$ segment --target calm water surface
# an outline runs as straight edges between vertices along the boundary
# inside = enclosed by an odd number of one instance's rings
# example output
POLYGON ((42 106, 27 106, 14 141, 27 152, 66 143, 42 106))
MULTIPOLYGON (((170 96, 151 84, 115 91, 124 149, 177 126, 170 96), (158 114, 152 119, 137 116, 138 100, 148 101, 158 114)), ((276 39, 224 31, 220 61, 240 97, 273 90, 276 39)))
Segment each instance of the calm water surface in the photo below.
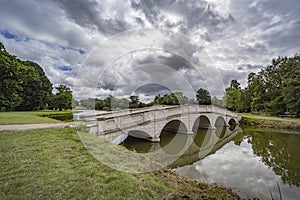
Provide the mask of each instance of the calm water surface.
POLYGON ((128 149, 133 149, 139 152, 144 152, 153 151, 158 148, 164 148, 165 152, 173 155, 180 151, 184 146, 189 137, 193 137, 194 143, 178 160, 171 165, 181 175, 208 183, 213 183, 231 188, 242 197, 270 199, 272 194, 275 199, 279 199, 279 192, 278 185, 284 199, 296 200, 300 199, 300 132, 292 133, 258 129, 243 129, 243 132, 234 132, 230 136, 224 135, 224 130, 214 134, 220 137, 218 141, 214 141, 214 148, 210 147, 208 152, 204 146, 208 146, 213 139, 204 136, 212 134, 210 130, 198 130, 196 137, 182 134, 174 134, 164 131, 161 137, 161 142, 156 144, 131 138, 127 139, 124 144, 128 149))

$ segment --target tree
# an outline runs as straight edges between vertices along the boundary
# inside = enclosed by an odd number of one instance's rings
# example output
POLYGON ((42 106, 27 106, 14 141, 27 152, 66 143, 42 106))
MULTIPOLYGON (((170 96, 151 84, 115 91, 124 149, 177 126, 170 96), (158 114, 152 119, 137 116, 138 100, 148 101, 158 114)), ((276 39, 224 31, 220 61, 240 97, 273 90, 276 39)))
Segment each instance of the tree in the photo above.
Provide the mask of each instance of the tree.
POLYGON ((199 105, 211 105, 211 97, 209 93, 206 89, 200 88, 196 93, 196 98, 199 105))
POLYGON ((219 99, 215 96, 214 96, 211 101, 212 101, 212 104, 220 107, 223 107, 223 103, 221 99, 219 99))
POLYGON ((9 54, 5 49, 2 43, 0 43, 0 107, 1 111, 20 110, 33 110, 42 109, 45 107, 49 97, 50 97, 52 90, 52 84, 46 76, 42 68, 37 64, 33 62, 29 61, 22 61, 17 58, 13 55, 9 54))
MULTIPOLYGON (((300 55, 296 55, 293 58, 281 57, 272 60, 272 64, 263 69, 257 74, 249 73, 248 80, 248 85, 246 88, 247 94, 247 106, 249 103, 249 97, 250 99, 251 111, 266 112, 273 115, 281 115, 285 113, 290 111, 288 104, 291 105, 290 98, 293 102, 297 102, 294 97, 298 95, 292 94, 298 90, 294 88, 298 87, 290 82, 294 79, 299 79, 300 75, 300 69, 299 65, 300 61, 300 55), (289 91, 293 91, 293 93, 287 92, 289 91)), ((242 100, 245 101, 245 99, 242 100)))
POLYGON ((241 111, 242 107, 241 100, 241 91, 234 87, 228 87, 230 88, 226 88, 225 100, 226 102, 226 107, 231 110, 236 111, 241 111))
POLYGON ((168 94, 166 94, 162 97, 161 104, 164 105, 174 105, 174 102, 175 104, 173 97, 172 99, 172 95, 168 94))
POLYGON ((115 97, 111 95, 108 96, 108 97, 104 99, 105 103, 105 110, 113 110, 115 107, 115 97))
POLYGON ((60 85, 55 89, 58 91, 54 96, 53 94, 50 101, 51 107, 53 107, 55 109, 59 109, 59 111, 69 109, 73 108, 72 107, 72 101, 73 97, 72 96, 72 92, 70 88, 64 85, 60 85))
POLYGON ((174 93, 174 97, 175 96, 178 103, 178 104, 182 105, 191 103, 191 101, 185 96, 184 96, 183 92, 179 91, 177 91, 174 93))
POLYGON ((139 97, 134 95, 133 95, 129 97, 130 101, 130 107, 133 108, 137 108, 138 106, 139 101, 139 97))
POLYGON ((95 110, 104 110, 105 106, 105 100, 97 99, 95 101, 95 110))
POLYGON ((184 96, 183 92, 179 91, 176 91, 176 92, 168 94, 166 94, 162 97, 159 95, 155 96, 153 104, 156 105, 178 105, 187 104, 191 102, 186 96, 184 96))
POLYGON ((21 71, 21 79, 23 80, 20 84, 22 88, 22 93, 21 91, 20 96, 22 99, 20 105, 16 107, 16 110, 39 110, 44 108, 52 92, 52 85, 42 69, 39 65, 33 62, 29 61, 22 61, 22 64, 27 67, 25 68, 20 69, 21 71))
MULTIPOLYGON (((13 110, 21 103, 22 99, 20 96, 20 92, 22 91, 21 85, 19 84, 21 80, 20 77, 20 72, 18 69, 18 65, 16 61, 14 56, 12 56, 7 52, 3 49, 1 49, 0 54, 0 105, 1 111, 9 111, 13 110)), ((1 44, 3 47, 2 43, 1 44)))
POLYGON ((130 101, 126 98, 122 98, 118 100, 118 107, 124 109, 131 107, 130 106, 130 101))
POLYGON ((90 98, 86 99, 80 100, 80 105, 86 108, 86 109, 90 109, 91 110, 95 109, 96 105, 96 102, 97 100, 93 98, 90 98))
POLYGON ((240 89, 239 84, 236 80, 232 80, 231 83, 230 87, 226 88, 225 93, 225 97, 226 107, 231 110, 236 111, 241 111, 242 109, 241 94, 242 94, 240 89))
POLYGON ((259 84, 257 76, 255 73, 252 72, 248 74, 248 79, 247 83, 248 83, 247 87, 243 90, 242 91, 241 97, 242 105, 243 108, 242 109, 243 112, 249 112, 253 109, 251 109, 251 105, 252 101, 253 101, 255 88, 258 87, 259 84))
POLYGON ((285 80, 283 90, 282 89, 283 102, 285 103, 286 107, 286 111, 290 114, 298 115, 296 116, 299 117, 300 115, 300 79, 298 78, 290 78, 285 80))
POLYGON ((155 105, 160 105, 161 103, 161 99, 162 101, 160 94, 156 95, 158 96, 155 96, 153 103, 155 105))
POLYGON ((5 51, 5 49, 4 45, 0 42, 0 51, 5 51))
POLYGON ((230 87, 238 89, 242 89, 240 87, 240 82, 239 84, 237 80, 232 80, 231 83, 230 87))

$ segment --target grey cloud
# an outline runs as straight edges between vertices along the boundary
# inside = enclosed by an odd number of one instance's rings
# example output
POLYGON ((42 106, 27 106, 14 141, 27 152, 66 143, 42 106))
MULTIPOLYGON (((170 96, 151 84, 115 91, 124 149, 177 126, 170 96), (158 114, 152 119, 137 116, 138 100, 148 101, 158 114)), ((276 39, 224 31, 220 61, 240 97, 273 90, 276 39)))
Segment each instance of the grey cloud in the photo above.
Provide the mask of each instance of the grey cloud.
POLYGON ((254 47, 253 49, 249 49, 249 51, 253 51, 253 53, 261 53, 262 51, 265 53, 269 53, 271 54, 266 56, 276 56, 288 54, 290 55, 291 53, 300 50, 295 47, 300 45, 300 37, 298 33, 300 30, 299 20, 300 12, 300 1, 296 0, 288 0, 283 2, 279 0, 269 1, 251 1, 251 3, 244 1, 232 0, 231 6, 231 10, 233 14, 239 19, 239 24, 245 27, 241 34, 247 34, 252 32, 253 39, 260 41, 264 46, 262 50, 261 47, 254 47))
POLYGON ((154 0, 142 0, 138 2, 132 1, 131 5, 134 9, 142 10, 146 17, 155 27, 170 28, 178 27, 181 32, 188 34, 192 32, 196 29, 200 29, 207 30, 202 36, 204 40, 211 41, 212 37, 209 35, 214 35, 215 32, 220 31, 230 26, 235 23, 235 18, 231 15, 225 18, 216 13, 210 4, 205 1, 178 1, 170 0, 166 1, 154 0), (167 17, 174 15, 178 18, 177 22, 171 23, 167 17))
MULTIPOLYGON (((107 18, 101 16, 103 12, 106 5, 104 3, 93 0, 88 0, 84 1, 80 0, 65 1, 57 0, 52 0, 56 3, 62 8, 70 19, 74 21, 81 26, 91 28, 95 28, 99 31, 106 35, 115 34, 129 29, 130 25, 124 21, 124 17, 123 13, 121 9, 115 11, 120 14, 120 15, 115 18, 107 18)), ((114 9, 118 9, 117 5, 114 9)))
POLYGON ((138 94, 156 95, 158 94, 163 95, 167 93, 170 93, 171 91, 170 89, 162 85, 155 83, 150 83, 143 85, 136 89, 135 92, 138 94))
POLYGON ((256 65, 248 64, 245 64, 237 66, 237 69, 241 71, 245 71, 243 70, 249 71, 258 70, 264 68, 260 65, 256 65))
POLYGON ((228 70, 220 70, 221 76, 222 74, 224 84, 226 85, 230 85, 231 80, 235 79, 236 80, 243 86, 245 86, 246 82, 246 77, 247 79, 248 72, 244 71, 243 72, 228 70))
POLYGON ((165 65, 177 70, 184 68, 193 68, 193 66, 188 61, 181 57, 176 55, 171 55, 167 57, 168 56, 161 55, 157 54, 159 55, 147 55, 147 57, 143 59, 138 61, 137 63, 140 65, 151 63, 157 63, 165 65))
POLYGON ((89 42, 86 37, 86 32, 81 27, 77 27, 65 20, 63 11, 57 8, 57 6, 50 2, 46 1, 42 3, 37 1, 25 1, 11 0, 10 2, 2 1, 0 4, 1 9, 0 16, 0 28, 7 29, 18 35, 28 37, 26 38, 33 39, 43 41, 51 43, 63 44, 69 46, 86 48, 89 42))

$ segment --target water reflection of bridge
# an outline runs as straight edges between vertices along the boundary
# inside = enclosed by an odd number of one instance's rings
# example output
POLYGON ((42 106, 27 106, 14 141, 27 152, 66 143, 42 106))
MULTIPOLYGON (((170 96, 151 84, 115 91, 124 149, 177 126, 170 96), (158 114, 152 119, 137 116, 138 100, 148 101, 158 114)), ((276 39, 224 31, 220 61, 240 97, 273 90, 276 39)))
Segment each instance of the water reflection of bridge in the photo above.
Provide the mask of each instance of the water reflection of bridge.
POLYGON ((193 135, 189 135, 180 133, 165 131, 161 134, 160 143, 149 143, 140 141, 138 142, 135 140, 131 143, 128 144, 126 139, 125 144, 129 149, 133 149, 138 152, 145 153, 154 152, 162 158, 159 162, 162 163, 168 163, 169 166, 174 167, 178 167, 186 165, 191 164, 209 155, 214 153, 227 143, 233 139, 237 134, 241 132, 240 126, 232 125, 229 127, 219 127, 216 129, 209 129, 201 128, 197 130, 193 135), (173 136, 167 138, 166 134, 173 135, 173 136), (138 143, 142 143, 142 150, 141 148, 138 143))
POLYGON ((222 108, 210 105, 211 106, 193 105, 183 105, 181 106, 155 106, 147 108, 139 109, 115 111, 94 116, 95 117, 86 118, 87 127, 89 127, 91 133, 95 134, 99 137, 107 138, 111 141, 118 143, 123 141, 128 135, 139 138, 141 138, 155 142, 160 142, 160 136, 163 130, 175 131, 179 133, 193 134, 200 128, 205 128, 213 130, 216 130, 211 133, 217 137, 221 137, 222 132, 219 132, 219 127, 228 127, 231 125, 237 124, 240 119, 240 115, 222 108))

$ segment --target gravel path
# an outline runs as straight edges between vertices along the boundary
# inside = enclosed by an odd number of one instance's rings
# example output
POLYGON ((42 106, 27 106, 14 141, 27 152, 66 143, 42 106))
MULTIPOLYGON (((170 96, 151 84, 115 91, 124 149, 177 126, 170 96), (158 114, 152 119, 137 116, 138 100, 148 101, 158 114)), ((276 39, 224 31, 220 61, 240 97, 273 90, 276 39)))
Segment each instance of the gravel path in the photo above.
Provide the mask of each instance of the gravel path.
POLYGON ((68 123, 62 122, 64 123, 49 123, 31 124, 23 124, 5 125, 0 125, 0 131, 8 131, 25 130, 44 129, 47 128, 58 128, 71 127, 75 127, 75 123, 73 122, 66 122, 68 123))

